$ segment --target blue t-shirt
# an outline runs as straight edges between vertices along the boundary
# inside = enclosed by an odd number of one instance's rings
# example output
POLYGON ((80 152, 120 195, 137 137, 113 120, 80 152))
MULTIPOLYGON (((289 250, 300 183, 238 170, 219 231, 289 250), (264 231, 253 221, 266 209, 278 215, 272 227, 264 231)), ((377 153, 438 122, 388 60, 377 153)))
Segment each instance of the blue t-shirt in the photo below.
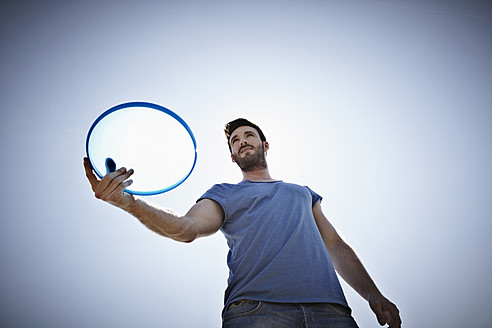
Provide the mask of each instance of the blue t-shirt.
POLYGON ((323 198, 314 192, 310 188, 280 181, 268 182, 256 182, 245 180, 238 184, 217 184, 207 191, 198 201, 205 198, 213 200, 220 204, 224 211, 225 218, 220 229, 225 236, 229 247, 227 262, 229 269, 228 287, 225 292, 225 309, 234 301, 244 299, 277 302, 309 303, 316 302, 328 302, 337 303, 347 306, 347 302, 315 221, 312 210, 313 206, 323 198))

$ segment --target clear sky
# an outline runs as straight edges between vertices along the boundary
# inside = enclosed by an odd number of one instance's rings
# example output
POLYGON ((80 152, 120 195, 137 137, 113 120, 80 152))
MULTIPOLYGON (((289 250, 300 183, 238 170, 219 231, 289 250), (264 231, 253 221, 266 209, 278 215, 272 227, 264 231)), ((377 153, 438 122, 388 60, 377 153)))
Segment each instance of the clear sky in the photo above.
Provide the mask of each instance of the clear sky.
MULTIPOLYGON (((167 194, 147 197, 151 203, 183 213, 215 182, 240 182, 241 173, 231 161, 222 131, 225 122, 243 116, 261 125, 270 144, 268 159, 273 178, 307 185, 323 196, 323 211, 359 256, 384 294, 399 306, 405 327, 490 327, 492 323, 491 245, 492 181, 492 10, 486 1, 389 0, 299 1, 13 1, 2 5, 0 13, 0 91, 2 168, 1 172, 0 271, 0 326, 16 327, 218 327, 227 275, 225 238, 219 233, 186 245, 159 237, 122 211, 95 199, 81 167, 86 135, 94 119, 109 107, 128 101, 149 101, 168 107, 183 117, 192 128, 198 143, 197 169, 183 185, 167 194)), ((344 283, 345 293, 361 328, 380 327, 367 304, 344 283)))

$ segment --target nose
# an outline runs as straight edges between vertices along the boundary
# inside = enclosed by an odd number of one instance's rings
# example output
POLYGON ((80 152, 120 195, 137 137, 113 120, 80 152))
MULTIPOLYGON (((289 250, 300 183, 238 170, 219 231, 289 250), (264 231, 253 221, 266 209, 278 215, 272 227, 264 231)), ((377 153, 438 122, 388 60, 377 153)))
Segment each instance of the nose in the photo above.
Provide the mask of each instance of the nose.
POLYGON ((240 142, 240 149, 244 148, 245 147, 253 147, 252 145, 248 143, 245 139, 241 139, 240 142))

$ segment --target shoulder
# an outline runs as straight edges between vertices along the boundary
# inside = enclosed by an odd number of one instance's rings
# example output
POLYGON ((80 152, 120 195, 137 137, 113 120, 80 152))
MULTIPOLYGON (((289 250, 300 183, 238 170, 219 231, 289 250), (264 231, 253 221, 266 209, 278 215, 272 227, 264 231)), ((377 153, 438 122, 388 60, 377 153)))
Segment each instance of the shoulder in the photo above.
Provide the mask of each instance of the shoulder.
POLYGON ((290 188, 293 190, 297 190, 307 195, 311 198, 313 208, 316 203, 321 202, 323 198, 317 192, 313 191, 310 187, 306 185, 302 185, 294 183, 290 183, 286 182, 284 184, 288 187, 286 188, 290 188))
POLYGON ((321 202, 323 198, 319 194, 314 191, 309 187, 307 186, 303 186, 310 192, 312 199, 312 205, 314 208, 315 204, 316 204, 321 202))
POLYGON ((235 184, 225 183, 219 183, 214 185, 205 192, 197 201, 197 202, 201 200, 206 198, 214 200, 220 203, 227 201, 229 195, 237 188, 235 184))
POLYGON ((226 193, 232 190, 237 189, 239 185, 238 184, 224 183, 217 183, 219 184, 215 184, 206 191, 206 193, 213 192, 222 192, 226 193))

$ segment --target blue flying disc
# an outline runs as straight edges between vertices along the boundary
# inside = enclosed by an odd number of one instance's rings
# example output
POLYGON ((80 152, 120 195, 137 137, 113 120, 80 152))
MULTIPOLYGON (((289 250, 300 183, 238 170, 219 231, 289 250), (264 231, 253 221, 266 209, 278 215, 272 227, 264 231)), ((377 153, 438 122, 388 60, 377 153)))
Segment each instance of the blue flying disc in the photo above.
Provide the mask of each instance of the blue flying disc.
POLYGON ((131 177, 133 183, 124 191, 136 195, 155 195, 169 191, 179 186, 190 176, 196 164, 197 158, 197 147, 196 140, 190 127, 181 117, 169 109, 156 104, 145 102, 128 102, 113 107, 107 110, 96 119, 88 131, 86 142, 86 153, 94 171, 99 178, 120 167, 133 168, 135 173, 131 177))

